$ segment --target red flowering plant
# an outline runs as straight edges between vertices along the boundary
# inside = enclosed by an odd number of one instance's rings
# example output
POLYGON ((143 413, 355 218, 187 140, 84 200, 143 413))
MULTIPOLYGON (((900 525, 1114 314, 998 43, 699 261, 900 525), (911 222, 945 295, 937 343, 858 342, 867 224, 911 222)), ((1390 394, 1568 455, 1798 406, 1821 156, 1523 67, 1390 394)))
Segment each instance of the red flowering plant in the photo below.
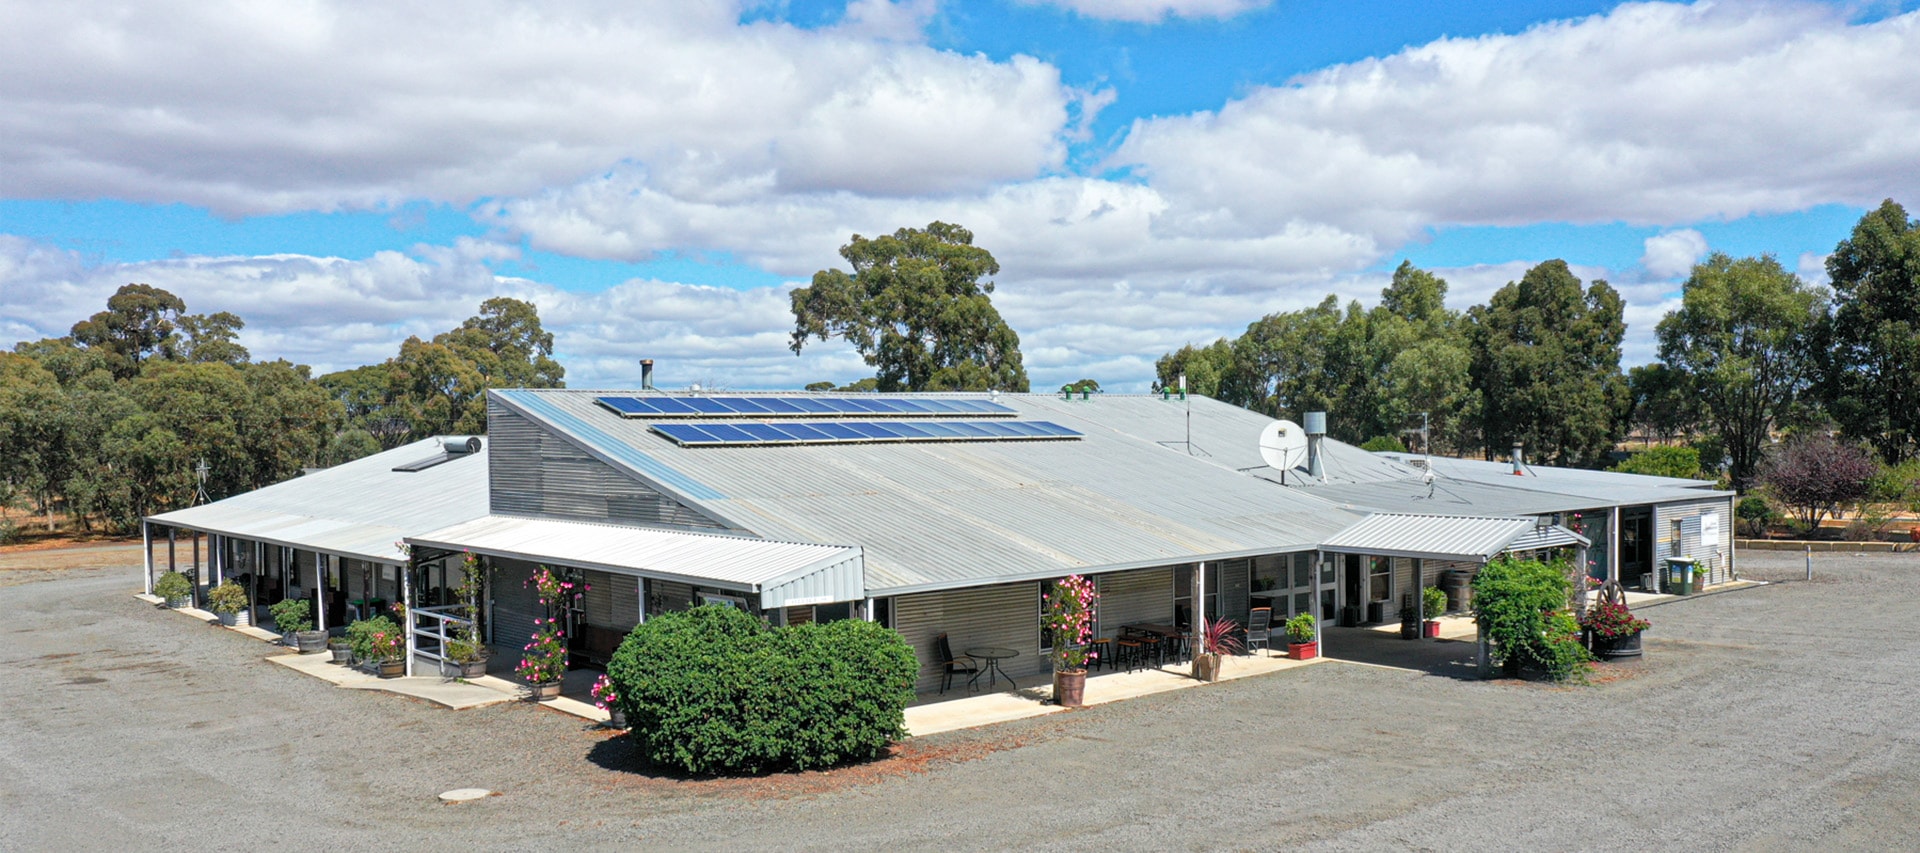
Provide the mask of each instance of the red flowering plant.
POLYGON ((1071 575, 1056 582, 1045 596, 1046 612, 1043 624, 1051 639, 1050 659, 1056 672, 1084 671, 1088 661, 1097 658, 1097 653, 1088 651, 1087 645, 1092 638, 1092 629, 1098 594, 1091 580, 1078 575, 1071 575))
POLYGON ((367 646, 370 659, 382 661, 402 660, 405 642, 398 629, 389 631, 374 631, 368 639, 367 646))
POLYGON ((1632 615, 1625 604, 1604 602, 1591 607, 1581 620, 1581 626, 1597 638, 1613 639, 1635 635, 1650 628, 1650 622, 1632 615))

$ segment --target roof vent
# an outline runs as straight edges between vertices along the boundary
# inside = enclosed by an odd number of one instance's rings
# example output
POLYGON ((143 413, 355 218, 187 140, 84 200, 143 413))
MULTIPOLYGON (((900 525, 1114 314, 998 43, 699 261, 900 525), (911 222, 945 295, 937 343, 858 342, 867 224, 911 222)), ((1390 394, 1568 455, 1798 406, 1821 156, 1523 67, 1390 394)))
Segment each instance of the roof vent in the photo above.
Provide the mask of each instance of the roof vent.
POLYGON ((1308 438, 1307 454, 1308 476, 1325 482, 1325 476, 1322 459, 1322 445, 1326 432, 1326 412, 1305 412, 1303 419, 1303 426, 1308 438))
POLYGON ((442 443, 442 452, 436 455, 394 467, 394 472, 413 473, 437 466, 456 459, 464 458, 478 454, 482 447, 482 440, 477 437, 464 437, 462 438, 445 438, 442 443))

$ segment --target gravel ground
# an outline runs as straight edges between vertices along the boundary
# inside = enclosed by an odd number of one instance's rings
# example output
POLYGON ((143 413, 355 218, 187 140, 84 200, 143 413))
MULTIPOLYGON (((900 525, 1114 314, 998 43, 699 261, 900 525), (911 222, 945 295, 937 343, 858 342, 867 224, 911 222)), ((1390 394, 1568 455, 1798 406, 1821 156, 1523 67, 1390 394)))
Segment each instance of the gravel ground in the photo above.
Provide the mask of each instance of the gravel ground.
MULTIPOLYGON (((634 770, 623 741, 586 728, 579 720, 519 703, 454 713, 387 694, 336 689, 264 661, 265 645, 142 604, 127 596, 137 571, 69 568, 44 581, 0 586, 0 679, 0 850, 216 848, 325 844, 453 850, 658 844, 689 848, 1362 849, 1914 849, 1920 846, 1920 712, 1920 640, 1913 629, 1920 555, 1817 555, 1818 578, 1649 606, 1648 660, 1604 669, 1593 686, 1465 681, 1370 666, 1333 663, 907 743, 889 760, 850 770, 753 780, 683 780, 634 770), (443 807, 434 795, 470 785, 503 792, 477 803, 443 807)), ((1743 554, 1745 575, 1799 578, 1800 555, 1743 554)))

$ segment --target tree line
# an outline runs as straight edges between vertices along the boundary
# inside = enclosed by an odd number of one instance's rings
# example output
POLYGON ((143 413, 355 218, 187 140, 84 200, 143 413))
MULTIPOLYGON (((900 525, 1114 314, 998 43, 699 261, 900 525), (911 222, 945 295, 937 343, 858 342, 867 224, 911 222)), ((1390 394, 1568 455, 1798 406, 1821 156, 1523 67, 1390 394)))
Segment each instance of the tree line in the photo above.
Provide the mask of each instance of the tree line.
POLYGON ((1809 284, 1768 256, 1735 258, 1717 252, 1696 265, 1684 285, 1682 303, 1658 324, 1659 361, 1621 370, 1624 301, 1605 280, 1582 282, 1562 260, 1543 262, 1464 313, 1445 308, 1446 281, 1403 262, 1372 308, 1331 297, 1311 308, 1262 316, 1237 337, 1167 353, 1156 362, 1157 384, 1171 384, 1183 373, 1192 390, 1271 415, 1296 419, 1306 411, 1329 411, 1329 433, 1352 444, 1395 445, 1416 434, 1426 413, 1433 452, 1493 457, 1522 442, 1531 460, 1580 467, 1604 465, 1634 429, 1664 440, 1686 439, 1699 459, 1743 491, 1757 483, 1774 442, 1793 433, 1829 432, 1869 448, 1889 466, 1920 457, 1920 224, 1889 199, 1863 216, 1826 262, 1831 289, 1809 284))
POLYGON ((51 530, 61 514, 79 531, 125 532, 149 515, 255 489, 297 476, 305 468, 339 464, 427 435, 485 432, 484 392, 491 387, 560 387, 565 370, 552 359, 552 336, 542 329, 533 304, 509 298, 489 298, 474 317, 426 342, 412 336, 385 362, 315 377, 308 366, 281 360, 256 361, 236 337, 246 322, 232 313, 190 314, 183 299, 161 288, 134 282, 114 292, 103 311, 74 324, 67 336, 20 343, 0 356, 0 543, 16 536, 21 524, 10 512, 32 512, 51 530))

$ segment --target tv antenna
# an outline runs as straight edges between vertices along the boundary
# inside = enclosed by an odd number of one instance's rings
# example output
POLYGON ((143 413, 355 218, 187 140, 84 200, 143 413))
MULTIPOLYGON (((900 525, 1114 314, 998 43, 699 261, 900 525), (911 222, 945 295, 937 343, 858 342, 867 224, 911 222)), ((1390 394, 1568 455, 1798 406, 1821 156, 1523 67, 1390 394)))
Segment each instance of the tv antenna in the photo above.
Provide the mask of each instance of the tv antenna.
POLYGON ((211 470, 203 456, 194 469, 197 481, 196 492, 193 505, 199 505, 211 502, 206 489, 206 483, 211 470))

